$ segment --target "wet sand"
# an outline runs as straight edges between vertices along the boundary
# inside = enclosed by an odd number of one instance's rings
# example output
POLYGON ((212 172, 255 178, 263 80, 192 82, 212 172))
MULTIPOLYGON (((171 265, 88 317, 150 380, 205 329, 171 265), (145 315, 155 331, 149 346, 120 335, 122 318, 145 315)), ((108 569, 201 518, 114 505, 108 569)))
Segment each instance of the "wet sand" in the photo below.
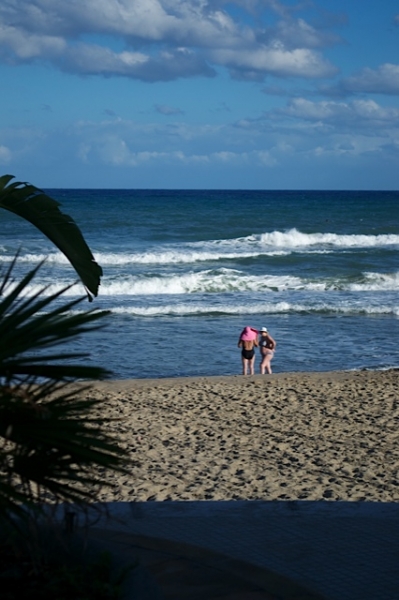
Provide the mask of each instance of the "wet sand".
POLYGON ((108 426, 132 459, 131 476, 110 474, 106 479, 114 484, 112 489, 102 488, 99 495, 100 501, 195 500, 229 500, 233 499, 294 500, 399 501, 399 369, 384 371, 274 374, 270 376, 243 376, 111 381, 95 383, 85 397, 100 399, 99 413, 117 419, 108 426))

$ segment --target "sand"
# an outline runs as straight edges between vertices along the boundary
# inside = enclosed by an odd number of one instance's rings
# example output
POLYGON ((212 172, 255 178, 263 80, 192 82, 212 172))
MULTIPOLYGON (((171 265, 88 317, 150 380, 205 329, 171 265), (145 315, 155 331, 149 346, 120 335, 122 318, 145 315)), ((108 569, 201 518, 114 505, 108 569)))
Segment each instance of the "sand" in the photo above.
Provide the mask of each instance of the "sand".
POLYGON ((132 459, 131 476, 112 474, 106 478, 113 483, 113 489, 101 488, 99 496, 100 501, 227 500, 235 499, 292 500, 399 501, 399 369, 386 371, 275 374, 267 375, 146 380, 125 380, 96 383, 85 396, 101 400, 100 414, 119 419, 108 426, 132 459))

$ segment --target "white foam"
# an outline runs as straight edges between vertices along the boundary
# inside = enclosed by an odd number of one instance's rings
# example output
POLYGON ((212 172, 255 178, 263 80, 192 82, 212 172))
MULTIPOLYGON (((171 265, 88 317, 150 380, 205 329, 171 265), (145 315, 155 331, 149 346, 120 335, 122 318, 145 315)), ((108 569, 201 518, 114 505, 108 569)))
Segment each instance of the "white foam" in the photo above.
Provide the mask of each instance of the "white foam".
POLYGON ((379 273, 367 272, 369 273, 364 273, 365 281, 361 283, 354 283, 347 286, 352 291, 392 291, 399 290, 399 272, 393 273, 379 273))
MULTIPOLYGON (((192 264, 200 262, 215 262, 221 260, 233 260, 247 258, 256 258, 265 253, 258 250, 229 252, 224 251, 190 250, 186 248, 177 248, 174 250, 161 249, 157 251, 151 251, 143 253, 122 254, 110 253, 112 254, 98 253, 96 260, 102 265, 157 265, 180 264, 192 264)), ((289 252, 277 251, 267 253, 268 255, 273 256, 283 255, 289 252)))
MULTIPOLYGON (((18 257, 18 263, 26 263, 36 265, 41 262, 45 261, 46 263, 58 265, 68 265, 70 264, 65 255, 60 252, 53 252, 49 253, 27 253, 25 254, 21 253, 18 257)), ((10 263, 14 256, 4 254, 0 256, 0 262, 6 263, 10 263)))
POLYGON ((100 290, 101 294, 106 296, 121 295, 155 295, 213 293, 254 292, 297 291, 304 290, 318 292, 335 290, 344 291, 392 291, 399 290, 399 273, 391 274, 367 273, 363 275, 363 281, 354 283, 344 279, 320 278, 316 280, 297 277, 293 275, 248 275, 244 272, 238 270, 224 269, 206 270, 181 274, 176 273, 160 276, 131 276, 115 281, 104 278, 100 290))
POLYGON ((399 245, 399 235, 392 234, 370 235, 340 235, 333 233, 302 233, 294 228, 285 232, 281 232, 277 231, 269 233, 265 233, 261 235, 261 243, 266 246, 277 247, 288 249, 302 248, 318 246, 332 246, 338 248, 352 248, 381 247, 395 245, 399 245))
POLYGON ((139 253, 124 254, 110 253, 99 253, 96 257, 100 264, 106 265, 119 264, 158 264, 158 265, 202 262, 224 260, 232 260, 265 256, 277 256, 286 255, 296 251, 326 254, 337 249, 375 248, 399 245, 399 236, 394 234, 370 235, 340 235, 332 233, 303 233, 295 229, 284 232, 276 231, 259 235, 252 235, 245 237, 205 241, 171 246, 165 246, 139 253))
MULTIPOLYGON (((146 249, 145 251, 129 251, 125 248, 122 252, 94 252, 95 260, 103 266, 148 265, 191 264, 203 262, 214 262, 224 260, 235 260, 271 256, 287 255, 295 251, 324 254, 338 249, 377 248, 399 246, 399 235, 392 234, 370 235, 340 235, 333 233, 303 233, 294 228, 287 231, 276 231, 255 235, 230 239, 223 239, 166 245, 146 249)), ((25 253, 21 252, 18 262, 36 264, 43 260, 54 265, 65 265, 69 263, 61 252, 38 253, 25 253)), ((12 257, 1 253, 0 261, 9 262, 12 257)))
MULTIPOLYGON (((103 277, 101 283, 99 292, 102 297, 181 295, 190 294, 218 294, 247 292, 256 293, 262 292, 266 293, 296 291, 325 292, 337 290, 343 292, 383 292, 399 290, 399 272, 390 274, 376 273, 363 273, 361 281, 353 282, 344 279, 320 278, 316 280, 297 277, 293 275, 248 275, 244 272, 233 269, 220 268, 186 273, 171 273, 163 275, 120 276, 116 278, 103 277)), ((57 283, 52 283, 53 280, 46 276, 26 288, 26 294, 35 294, 45 285, 50 285, 45 293, 49 295, 57 292, 71 284, 71 280, 66 277, 57 279, 57 283)), ((77 284, 64 294, 68 296, 81 295, 83 286, 77 284)))
POLYGON ((101 294, 106 295, 153 295, 176 294, 214 293, 223 293, 253 291, 265 291, 295 289, 302 289, 304 285, 300 278, 289 276, 272 276, 268 275, 256 276, 249 276, 237 270, 225 269, 218 269, 217 271, 209 270, 181 274, 171 274, 167 276, 137 277, 127 277, 123 281, 111 282, 104 281, 101 287, 101 294))
MULTIPOLYGON (((65 281, 58 281, 55 285, 44 281, 26 286, 20 297, 29 297, 40 294, 45 297, 58 293, 70 286, 68 290, 64 291, 60 298, 64 297, 64 296, 69 298, 79 296, 86 296, 85 290, 83 286, 79 281, 75 283, 71 280, 65 281)), ((7 291, 11 291, 15 288, 17 284, 10 284, 7 291)))
POLYGON ((111 309, 114 314, 126 314, 143 317, 166 316, 177 316, 182 317, 187 316, 216 315, 253 315, 303 313, 309 314, 326 313, 349 315, 390 315, 399 316, 399 306, 384 305, 372 306, 365 304, 360 306, 355 304, 345 304, 337 305, 326 302, 313 303, 313 305, 287 302, 243 304, 236 304, 232 305, 226 304, 209 305, 209 303, 183 303, 178 302, 151 306, 126 306, 111 309))

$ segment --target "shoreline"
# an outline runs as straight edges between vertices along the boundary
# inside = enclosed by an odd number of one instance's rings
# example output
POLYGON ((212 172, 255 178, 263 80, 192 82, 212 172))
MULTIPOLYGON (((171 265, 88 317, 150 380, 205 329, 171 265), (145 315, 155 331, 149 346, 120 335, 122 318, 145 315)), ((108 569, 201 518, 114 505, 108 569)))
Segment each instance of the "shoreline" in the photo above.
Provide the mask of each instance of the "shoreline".
POLYGON ((132 461, 131 476, 110 474, 107 478, 114 489, 100 489, 100 502, 167 500, 327 500, 399 502, 399 368, 380 371, 347 371, 278 373, 272 375, 191 377, 158 379, 110 380, 91 383, 84 396, 100 400, 97 414, 116 420, 109 423, 109 429, 127 451, 132 461))
MULTIPOLYGON (((309 377, 314 378, 339 380, 347 376, 358 375, 384 373, 399 372, 399 367, 389 367, 385 369, 334 370, 330 371, 297 371, 277 372, 270 375, 264 375, 258 374, 245 376, 239 373, 232 375, 204 375, 150 378, 113 378, 96 381, 88 381, 87 384, 97 388, 104 386, 104 388, 111 386, 118 389, 126 389, 164 385, 166 386, 181 385, 188 383, 204 382, 219 384, 227 383, 231 381, 242 380, 254 381, 270 379, 271 380, 281 380, 292 378, 300 379, 309 377)), ((77 382, 78 386, 86 384, 86 382, 77 382)))

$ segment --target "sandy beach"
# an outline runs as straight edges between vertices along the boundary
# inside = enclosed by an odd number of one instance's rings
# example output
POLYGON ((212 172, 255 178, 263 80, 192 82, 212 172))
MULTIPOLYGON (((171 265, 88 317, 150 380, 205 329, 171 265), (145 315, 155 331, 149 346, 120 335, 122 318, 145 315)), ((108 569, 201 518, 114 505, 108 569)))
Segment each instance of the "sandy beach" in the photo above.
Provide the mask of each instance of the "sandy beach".
POLYGON ((146 380, 124 380, 95 383, 85 396, 101 400, 101 414, 118 419, 109 426, 133 460, 130 476, 111 475, 112 489, 104 487, 100 493, 100 501, 227 500, 235 499, 296 500, 399 501, 399 369, 385 371, 277 374, 270 376, 245 376, 146 380))

